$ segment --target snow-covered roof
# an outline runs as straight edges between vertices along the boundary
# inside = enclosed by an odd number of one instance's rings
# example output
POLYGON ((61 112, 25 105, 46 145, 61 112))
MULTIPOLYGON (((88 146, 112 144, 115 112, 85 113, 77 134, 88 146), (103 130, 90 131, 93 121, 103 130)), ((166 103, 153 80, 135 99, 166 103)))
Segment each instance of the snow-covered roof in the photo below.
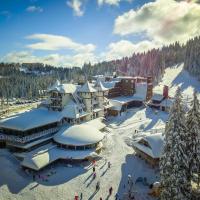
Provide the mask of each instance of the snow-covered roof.
POLYGON ((171 107, 173 103, 173 99, 164 99, 161 103, 160 105, 164 107, 171 107))
POLYGON ((162 94, 155 94, 152 96, 152 100, 158 101, 162 101, 163 97, 164 98, 162 94))
POLYGON ((115 84, 119 82, 120 81, 104 81, 106 82, 102 82, 103 86, 106 88, 111 89, 115 87, 115 84))
POLYGON ((93 149, 79 151, 77 150, 73 150, 61 149, 57 147, 58 146, 52 144, 48 144, 48 145, 41 147, 43 148, 37 149, 35 151, 27 153, 24 157, 24 159, 21 163, 22 166, 27 167, 33 169, 37 171, 51 163, 59 159, 82 159, 92 156, 90 157, 96 156, 95 150, 93 149))
POLYGON ((10 129, 22 131, 25 131, 34 128, 49 124, 56 122, 59 122, 62 118, 63 117, 61 112, 53 111, 51 111, 46 108, 37 108, 26 112, 15 115, 11 117, 0 120, 0 127, 10 129))
POLYGON ((109 89, 103 86, 102 82, 98 79, 95 85, 95 88, 99 91, 104 91, 102 92, 107 91, 109 90, 109 89))
POLYGON ((77 89, 77 85, 71 83, 59 84, 58 86, 58 83, 47 90, 50 92, 51 91, 57 91, 61 93, 66 93, 71 94, 75 93, 76 89, 77 89))
POLYGON ((133 147, 135 147, 141 151, 142 151, 148 155, 153 158, 160 158, 161 155, 164 142, 164 137, 162 133, 155 133, 157 134, 152 134, 144 137, 141 139, 133 144, 133 147), (142 140, 146 141, 149 145, 151 147, 148 147, 140 143, 141 140, 142 140))
POLYGON ((124 103, 123 102, 121 103, 122 102, 114 99, 110 99, 110 103, 112 104, 112 110, 120 111, 122 107, 122 106, 124 103))
POLYGON ((147 98, 146 97, 145 95, 141 95, 137 93, 133 94, 135 95, 129 96, 123 96, 115 97, 111 99, 110 100, 111 104, 113 104, 115 106, 119 106, 123 105, 132 101, 143 101, 147 98))
POLYGON ((89 121, 87 122, 85 122, 83 123, 92 127, 94 127, 99 130, 101 130, 106 127, 105 123, 103 123, 103 117, 99 117, 101 118, 97 118, 89 121))
POLYGON ((91 85, 93 84, 91 84, 87 81, 83 86, 77 89, 78 92, 86 92, 90 93, 97 92, 96 89, 91 85))
POLYGON ((75 125, 68 128, 64 128, 59 131, 54 137, 54 140, 58 143, 68 145, 81 146, 85 145, 94 144, 100 141, 104 138, 105 135, 96 128, 85 124, 80 124, 82 125, 75 125))

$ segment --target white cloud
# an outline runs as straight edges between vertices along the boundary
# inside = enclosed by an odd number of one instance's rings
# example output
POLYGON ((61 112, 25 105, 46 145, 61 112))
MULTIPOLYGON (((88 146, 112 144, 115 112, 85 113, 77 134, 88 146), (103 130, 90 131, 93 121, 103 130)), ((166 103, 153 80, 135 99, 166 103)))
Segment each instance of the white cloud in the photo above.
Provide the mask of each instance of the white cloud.
POLYGON ((45 34, 32 34, 34 35, 27 36, 27 39, 39 40, 42 42, 38 42, 31 44, 27 45, 28 48, 35 50, 56 50, 65 49, 72 50, 76 52, 91 52, 95 50, 95 45, 88 43, 90 44, 82 44, 74 42, 73 40, 68 37, 61 36, 57 35, 45 34))
POLYGON ((101 5, 105 4, 117 6, 119 5, 119 3, 123 1, 132 2, 132 0, 97 0, 98 4, 98 5, 102 6, 101 5))
POLYGON ((114 43, 110 43, 107 49, 108 49, 107 51, 101 54, 101 57, 106 60, 108 60, 119 59, 123 57, 130 56, 134 53, 147 51, 153 48, 158 48, 159 46, 159 45, 151 41, 144 40, 144 41, 137 43, 133 43, 127 40, 122 40, 114 43))
MULTIPOLYGON (((84 12, 84 9, 83 8, 87 1, 88 0, 69 0, 65 3, 71 8, 72 8, 75 16, 83 16, 84 12)), ((115 6, 119 6, 120 2, 124 1, 127 2, 131 2, 134 0, 96 0, 98 5, 101 6, 105 4, 115 6)))
POLYGON ((26 8, 26 11, 29 12, 43 12, 43 8, 39 7, 40 6, 36 6, 32 5, 34 6, 30 6, 26 8))
POLYGON ((83 4, 83 0, 71 0, 66 2, 68 6, 72 8, 74 12, 74 15, 78 16, 82 16, 84 13, 84 11, 82 9, 83 4))
POLYGON ((132 34, 141 34, 145 33, 149 39, 158 42, 162 44, 168 44, 175 41, 186 42, 190 38, 194 37, 200 34, 200 5, 191 1, 182 1, 178 2, 174 0, 157 0, 154 2, 147 3, 140 8, 136 10, 131 10, 118 17, 115 21, 114 29, 114 33, 122 36, 132 34))
POLYGON ((71 55, 51 54, 50 54, 46 56, 36 56, 31 53, 33 52, 26 51, 22 51, 20 52, 13 52, 9 53, 2 58, 1 61, 1 62, 5 62, 26 63, 31 63, 38 62, 55 66, 69 67, 78 66, 76 67, 81 67, 84 63, 88 63, 89 62, 94 63, 98 61, 93 53, 79 53, 71 56, 71 55))

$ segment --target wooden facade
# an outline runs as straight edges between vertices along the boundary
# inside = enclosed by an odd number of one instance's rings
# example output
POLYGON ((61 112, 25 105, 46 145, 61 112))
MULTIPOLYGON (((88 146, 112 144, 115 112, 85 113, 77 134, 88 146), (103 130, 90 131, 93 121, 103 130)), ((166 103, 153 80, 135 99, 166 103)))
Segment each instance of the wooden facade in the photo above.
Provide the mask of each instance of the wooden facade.
POLYGON ((159 166, 159 158, 154 158, 150 156, 136 147, 134 147, 134 149, 136 153, 137 156, 143 159, 149 164, 153 167, 159 166))
POLYGON ((114 98, 120 96, 133 96, 136 91, 136 83, 147 83, 147 93, 146 100, 150 100, 153 94, 153 82, 152 77, 146 77, 148 78, 142 77, 121 77, 121 80, 115 84, 115 87, 109 90, 108 94, 108 98, 114 98))

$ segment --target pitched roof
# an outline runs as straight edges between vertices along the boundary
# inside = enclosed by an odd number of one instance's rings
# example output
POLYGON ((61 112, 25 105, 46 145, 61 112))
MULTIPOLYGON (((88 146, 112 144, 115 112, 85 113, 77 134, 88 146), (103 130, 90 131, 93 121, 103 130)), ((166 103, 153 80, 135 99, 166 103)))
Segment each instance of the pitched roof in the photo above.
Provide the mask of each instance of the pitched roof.
POLYGON ((93 87, 88 81, 82 86, 83 87, 78 88, 78 92, 86 92, 91 93, 96 92, 98 91, 94 88, 93 87))
POLYGON ((102 82, 100 82, 102 81, 98 79, 95 86, 98 91, 108 91, 109 89, 103 86, 102 82))
POLYGON ((160 158, 162 151, 162 150, 164 143, 164 137, 162 133, 155 133, 157 134, 152 134, 144 137, 141 139, 133 144, 133 147, 135 147, 141 151, 142 151, 153 158, 160 158), (146 141, 149 145, 149 147, 146 146, 140 143, 141 140, 142 140, 146 141))
POLYGON ((60 85, 56 84, 48 89, 49 93, 51 91, 57 91, 61 93, 68 93, 72 94, 70 93, 75 93, 76 89, 77 89, 77 85, 72 84, 70 83, 65 84, 67 83, 63 84, 58 84, 60 85))

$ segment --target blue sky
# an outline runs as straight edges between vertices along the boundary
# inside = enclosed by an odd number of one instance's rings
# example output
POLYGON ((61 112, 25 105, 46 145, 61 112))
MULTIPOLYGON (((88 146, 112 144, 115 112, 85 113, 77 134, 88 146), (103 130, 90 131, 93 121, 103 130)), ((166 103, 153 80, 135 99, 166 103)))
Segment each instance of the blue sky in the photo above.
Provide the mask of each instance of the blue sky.
POLYGON ((85 62, 90 62, 94 63, 104 60, 111 60, 125 56, 129 56, 134 52, 141 52, 155 47, 159 47, 164 44, 168 44, 177 40, 184 43, 186 40, 199 34, 198 28, 200 24, 200 5, 195 1, 190 0, 186 1, 164 0, 147 1, 143 0, 46 0, 0 0, 0 60, 7 62, 42 62, 59 66, 81 66, 85 62))

